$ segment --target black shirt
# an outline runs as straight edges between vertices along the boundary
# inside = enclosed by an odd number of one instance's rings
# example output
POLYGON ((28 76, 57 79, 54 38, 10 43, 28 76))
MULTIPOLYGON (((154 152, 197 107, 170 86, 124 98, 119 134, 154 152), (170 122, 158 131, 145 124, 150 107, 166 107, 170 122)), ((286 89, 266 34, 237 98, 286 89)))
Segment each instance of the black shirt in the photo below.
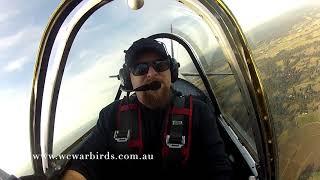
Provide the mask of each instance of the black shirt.
MULTIPOLYGON (((99 114, 99 118, 97 123, 88 139, 81 146, 75 154, 105 154, 110 159, 94 160, 90 159, 84 160, 72 160, 68 168, 79 172, 88 179, 104 179, 109 178, 114 175, 119 179, 127 177, 134 177, 142 179, 149 178, 151 173, 151 179, 162 177, 176 177, 180 179, 185 177, 196 176, 203 179, 229 179, 231 176, 231 166, 225 153, 224 144, 218 130, 216 123, 217 119, 207 104, 201 101, 193 98, 192 144, 190 151, 190 156, 187 168, 175 168, 165 169, 162 164, 161 155, 162 144, 161 142, 163 122, 166 115, 166 109, 158 109, 152 110, 146 107, 141 104, 142 124, 143 154, 149 155, 153 155, 153 160, 110 160, 112 153, 110 150, 110 142, 112 142, 113 134, 117 112, 117 108, 120 101, 116 101, 101 110, 99 114)), ((135 101, 138 103, 137 98, 135 101)))

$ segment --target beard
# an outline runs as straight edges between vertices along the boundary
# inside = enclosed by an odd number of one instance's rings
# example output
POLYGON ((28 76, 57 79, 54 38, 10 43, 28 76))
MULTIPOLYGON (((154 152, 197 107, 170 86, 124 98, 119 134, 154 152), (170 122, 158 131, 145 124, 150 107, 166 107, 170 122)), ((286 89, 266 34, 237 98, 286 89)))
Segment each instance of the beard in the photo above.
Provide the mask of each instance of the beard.
POLYGON ((170 100, 170 83, 169 85, 160 81, 161 83, 161 88, 160 88, 156 90, 151 90, 139 92, 137 92, 138 98, 140 95, 140 99, 141 99, 143 104, 149 108, 152 109, 162 108, 166 107, 169 104, 170 100))

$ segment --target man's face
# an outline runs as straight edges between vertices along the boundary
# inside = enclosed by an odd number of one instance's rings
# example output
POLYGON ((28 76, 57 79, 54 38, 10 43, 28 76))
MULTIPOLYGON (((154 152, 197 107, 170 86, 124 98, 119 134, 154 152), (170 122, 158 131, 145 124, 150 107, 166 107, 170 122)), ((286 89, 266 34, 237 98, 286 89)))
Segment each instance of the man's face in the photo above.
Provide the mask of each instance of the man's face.
MULTIPOLYGON (((143 75, 136 76, 130 72, 130 76, 133 87, 134 88, 136 88, 146 84, 148 84, 154 81, 159 81, 161 84, 161 88, 157 90, 141 91, 136 92, 138 100, 147 107, 152 109, 165 107, 169 102, 170 98, 170 94, 171 78, 170 68, 162 72, 158 72, 150 65, 147 73, 143 75)), ((150 63, 155 61, 161 59, 159 55, 156 53, 151 51, 147 51, 138 56, 135 62, 136 65, 142 63, 150 63)))

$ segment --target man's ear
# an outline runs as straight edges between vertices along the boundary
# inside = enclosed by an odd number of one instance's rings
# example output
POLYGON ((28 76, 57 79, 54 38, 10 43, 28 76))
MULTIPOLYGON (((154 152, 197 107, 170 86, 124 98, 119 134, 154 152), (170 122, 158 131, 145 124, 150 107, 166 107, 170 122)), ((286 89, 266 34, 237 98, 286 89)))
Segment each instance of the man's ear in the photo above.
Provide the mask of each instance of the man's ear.
POLYGON ((132 87, 131 78, 130 76, 131 72, 129 71, 127 66, 125 65, 123 65, 123 69, 122 67, 119 71, 119 77, 121 84, 121 89, 125 91, 130 90, 134 89, 132 87))

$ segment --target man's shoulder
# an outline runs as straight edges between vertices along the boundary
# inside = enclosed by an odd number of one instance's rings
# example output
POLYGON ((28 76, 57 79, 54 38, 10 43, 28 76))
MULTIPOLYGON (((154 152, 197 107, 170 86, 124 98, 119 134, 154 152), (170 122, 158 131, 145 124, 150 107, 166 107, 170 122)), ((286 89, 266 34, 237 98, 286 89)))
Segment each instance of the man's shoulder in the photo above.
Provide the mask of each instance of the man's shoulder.
MULTIPOLYGON (((111 112, 117 109, 120 103, 127 103, 126 100, 126 98, 121 99, 117 100, 116 100, 112 102, 103 108, 102 108, 101 112, 107 112, 111 111, 111 112)), ((137 101, 136 97, 132 96, 130 96, 130 98, 129 103, 131 104, 132 103, 136 103, 137 101)))
POLYGON ((121 100, 116 100, 112 102, 103 108, 101 109, 100 113, 112 112, 113 111, 116 109, 116 106, 117 108, 121 100))
POLYGON ((204 107, 208 106, 207 102, 202 98, 201 97, 193 96, 181 96, 182 97, 186 98, 189 102, 190 98, 190 97, 192 98, 192 102, 193 106, 197 106, 204 107))
POLYGON ((192 100, 194 105, 203 106, 207 106, 206 102, 200 98, 196 96, 192 96, 192 100))
MULTIPOLYGON (((195 111, 200 111, 206 113, 211 112, 209 113, 215 112, 215 110, 212 104, 208 100, 203 98, 204 97, 192 96, 191 96, 192 98, 192 103, 194 112, 195 111)), ((190 96, 185 96, 185 97, 189 97, 190 96)))

